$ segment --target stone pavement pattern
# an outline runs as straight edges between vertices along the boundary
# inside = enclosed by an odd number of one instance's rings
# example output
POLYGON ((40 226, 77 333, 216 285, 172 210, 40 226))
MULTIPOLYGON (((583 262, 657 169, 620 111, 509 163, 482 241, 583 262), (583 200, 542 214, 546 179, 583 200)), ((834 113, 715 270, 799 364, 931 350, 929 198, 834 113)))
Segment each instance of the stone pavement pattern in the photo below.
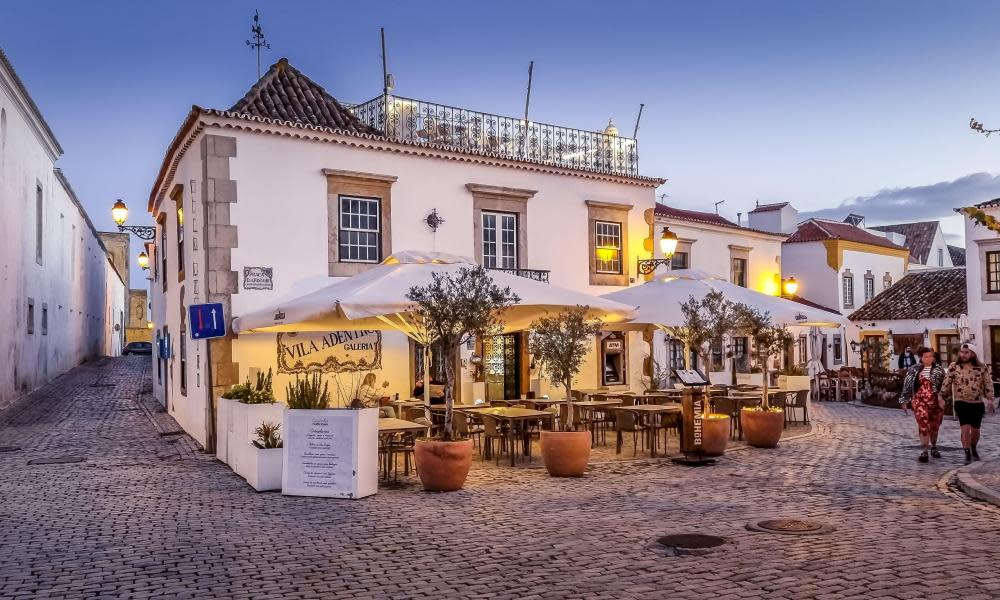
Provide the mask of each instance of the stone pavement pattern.
MULTIPOLYGON (((412 484, 385 489, 372 498, 352 502, 258 494, 220 463, 198 452, 187 436, 161 436, 137 398, 149 358, 129 357, 85 365, 0 414, 0 446, 19 446, 21 450, 0 453, 0 598, 426 598, 712 598, 716 600, 767 598, 1000 598, 1000 576, 993 556, 1000 538, 1000 508, 970 501, 938 481, 961 463, 961 451, 945 449, 945 458, 928 466, 916 463, 912 422, 896 411, 841 405, 816 405, 814 435, 784 443, 780 449, 735 451, 712 468, 687 469, 659 459, 597 464, 583 480, 554 480, 539 469, 486 469, 473 472, 465 491, 444 495, 422 493, 412 484), (733 544, 709 555, 669 557, 651 544, 656 537, 677 531, 725 535, 733 544), (837 526, 831 535, 785 536, 747 531, 747 521, 780 516, 814 519, 837 526), (27 465, 30 459, 85 456, 81 464, 27 465)), ((1000 428, 990 419, 984 433, 983 454, 995 454, 1000 428)), ((941 443, 957 449, 957 426, 947 421, 941 443)))

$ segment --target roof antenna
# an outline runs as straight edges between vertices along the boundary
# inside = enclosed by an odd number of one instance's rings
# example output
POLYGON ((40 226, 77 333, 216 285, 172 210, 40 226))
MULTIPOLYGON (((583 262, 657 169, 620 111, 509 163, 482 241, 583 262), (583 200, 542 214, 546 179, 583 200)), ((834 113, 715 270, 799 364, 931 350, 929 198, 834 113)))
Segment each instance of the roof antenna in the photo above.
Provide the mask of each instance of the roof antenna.
POLYGON ((389 97, 394 87, 394 79, 387 69, 387 57, 385 35, 384 27, 380 27, 382 68, 383 72, 383 96, 382 107, 383 113, 382 115, 384 131, 388 135, 391 129, 390 116, 389 97))
POLYGON ((726 201, 724 200, 722 200, 714 203, 715 207, 715 211, 718 216, 719 213, 719 205, 720 205, 726 201))
POLYGON ((637 134, 642 113, 644 107, 644 103, 640 103, 640 108, 636 120, 632 138, 637 140, 637 134))
POLYGON ((247 46, 256 50, 257 70, 257 76, 259 80, 261 76, 261 67, 260 58, 261 48, 270 49, 270 44, 266 41, 259 17, 259 13, 256 9, 253 19, 253 24, 251 28, 253 35, 253 42, 249 39, 245 41, 247 46))
POLYGON ((529 62, 528 75, 528 79, 523 122, 524 132, 521 139, 520 146, 520 153, 523 157, 524 149, 524 144, 528 134, 527 132, 528 128, 528 118, 533 70, 533 60, 529 62))

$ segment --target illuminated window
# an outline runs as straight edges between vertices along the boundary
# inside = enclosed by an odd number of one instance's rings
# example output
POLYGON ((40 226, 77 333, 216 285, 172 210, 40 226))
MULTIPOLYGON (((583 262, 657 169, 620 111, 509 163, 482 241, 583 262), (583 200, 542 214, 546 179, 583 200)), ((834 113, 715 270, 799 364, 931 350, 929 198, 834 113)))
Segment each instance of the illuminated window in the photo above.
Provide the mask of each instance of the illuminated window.
POLYGON ((603 274, 622 274, 622 263, 621 259, 622 253, 621 223, 598 221, 595 224, 596 237, 595 242, 596 264, 596 272, 603 274))

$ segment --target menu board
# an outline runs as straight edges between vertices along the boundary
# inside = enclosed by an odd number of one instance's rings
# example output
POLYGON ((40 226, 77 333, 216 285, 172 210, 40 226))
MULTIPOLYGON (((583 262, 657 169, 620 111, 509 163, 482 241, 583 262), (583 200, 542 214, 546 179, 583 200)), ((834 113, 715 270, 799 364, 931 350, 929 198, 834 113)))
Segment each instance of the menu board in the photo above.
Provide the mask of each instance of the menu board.
POLYGON ((686 386, 692 386, 707 385, 708 382, 705 380, 701 373, 696 370, 690 369, 676 369, 675 372, 679 380, 686 386))
POLYGON ((295 495, 346 498, 356 498, 356 477, 355 450, 357 446, 357 426, 356 411, 344 410, 290 410, 285 412, 283 432, 284 444, 284 458, 282 492, 287 495, 295 495))

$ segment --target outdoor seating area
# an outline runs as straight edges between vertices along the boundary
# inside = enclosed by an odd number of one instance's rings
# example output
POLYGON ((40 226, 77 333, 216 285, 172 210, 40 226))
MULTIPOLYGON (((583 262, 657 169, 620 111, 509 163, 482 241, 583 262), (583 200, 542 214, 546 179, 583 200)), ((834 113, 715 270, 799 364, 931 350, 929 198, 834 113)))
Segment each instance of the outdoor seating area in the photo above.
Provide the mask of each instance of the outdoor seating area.
POLYGON ((811 386, 814 399, 821 401, 849 402, 859 399, 862 387, 862 369, 855 367, 844 367, 840 369, 824 371, 818 374, 811 386))

